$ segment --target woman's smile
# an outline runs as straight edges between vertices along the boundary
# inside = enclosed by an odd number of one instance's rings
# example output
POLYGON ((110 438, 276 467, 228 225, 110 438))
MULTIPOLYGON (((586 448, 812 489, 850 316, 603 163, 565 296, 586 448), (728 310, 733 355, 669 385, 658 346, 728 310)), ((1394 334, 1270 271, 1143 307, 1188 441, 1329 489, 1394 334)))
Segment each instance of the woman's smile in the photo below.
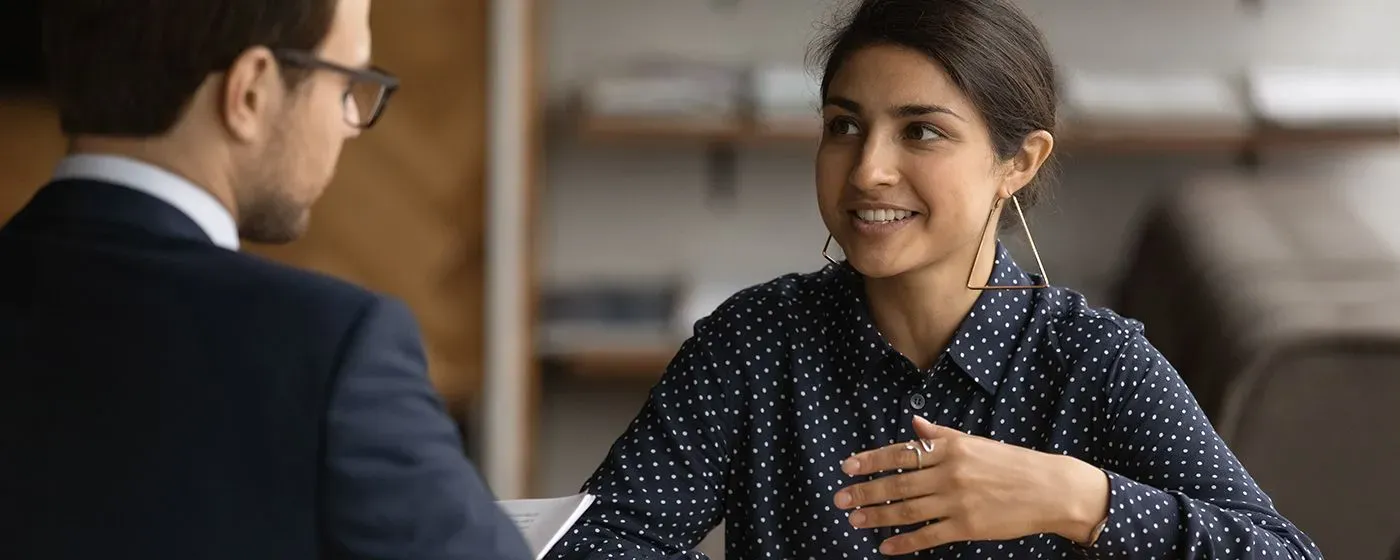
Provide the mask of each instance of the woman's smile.
POLYGON ((859 237, 880 237, 887 236, 902 230, 914 224, 923 217, 922 213, 899 209, 862 209, 849 212, 850 221, 852 229, 859 237))

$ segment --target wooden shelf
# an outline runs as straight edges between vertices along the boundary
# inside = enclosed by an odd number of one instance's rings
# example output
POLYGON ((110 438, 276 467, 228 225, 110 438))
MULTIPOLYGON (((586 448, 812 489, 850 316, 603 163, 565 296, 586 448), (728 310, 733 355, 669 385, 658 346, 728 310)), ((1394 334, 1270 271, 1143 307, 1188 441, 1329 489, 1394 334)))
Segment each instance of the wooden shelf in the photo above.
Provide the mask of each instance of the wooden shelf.
POLYGON ((644 324, 627 326, 575 324, 563 323, 536 327, 540 337, 536 349, 538 359, 553 370, 572 376, 602 379, 658 379, 685 339, 682 334, 668 331, 665 325, 644 324))
POLYGON ((575 135, 588 141, 610 142, 615 141, 678 141, 731 142, 746 136, 749 132, 737 121, 720 119, 688 118, 610 117, 590 117, 576 122, 575 135))
POLYGON ((604 143, 621 142, 684 142, 708 144, 776 144, 806 142, 814 143, 820 139, 820 123, 815 120, 795 120, 767 123, 761 123, 746 119, 665 118, 593 116, 580 119, 572 124, 572 134, 583 141, 604 143))
MULTIPOLYGON (((1083 127, 1065 126, 1058 145, 1066 152, 1076 154, 1170 153, 1231 153, 1261 148, 1400 142, 1400 127, 1378 127, 1367 129, 1289 129, 1267 126, 1232 131, 1219 128, 1205 127, 1164 132, 1158 127, 1122 128, 1083 127)), ((591 143, 638 142, 647 143, 670 142, 681 143, 745 145, 815 144, 820 138, 820 124, 814 120, 794 120, 785 122, 765 123, 749 119, 655 118, 628 118, 593 116, 579 119, 573 123, 573 137, 591 143)))
POLYGON ((1249 147, 1250 139, 1247 135, 1154 136, 1148 135, 1084 136, 1066 134, 1057 142, 1056 153, 1096 155, 1143 154, 1173 154, 1236 153, 1249 147))
POLYGON ((658 346, 654 348, 611 349, 583 349, 553 354, 543 358, 546 363, 568 375, 596 379, 628 379, 655 380, 661 377, 675 354, 676 348, 658 346))
POLYGON ((1371 128, 1337 128, 1323 129, 1289 128, 1273 126, 1261 127, 1254 139, 1255 143, 1264 148, 1322 147, 1355 144, 1380 143, 1400 143, 1400 123, 1387 126, 1379 126, 1371 128))

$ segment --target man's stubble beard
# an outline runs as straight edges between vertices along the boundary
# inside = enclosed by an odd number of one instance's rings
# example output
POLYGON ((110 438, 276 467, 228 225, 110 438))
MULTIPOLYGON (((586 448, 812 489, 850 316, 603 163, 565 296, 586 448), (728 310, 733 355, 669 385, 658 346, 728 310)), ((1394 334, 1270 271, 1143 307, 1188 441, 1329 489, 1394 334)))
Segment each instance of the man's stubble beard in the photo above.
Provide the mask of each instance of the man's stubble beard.
POLYGON ((283 124, 267 147, 265 156, 247 173, 252 179, 243 196, 239 198, 239 235, 250 242, 273 244, 284 244, 299 239, 307 230, 309 218, 309 208, 294 199, 289 183, 297 173, 294 167, 297 163, 288 155, 288 130, 283 124))

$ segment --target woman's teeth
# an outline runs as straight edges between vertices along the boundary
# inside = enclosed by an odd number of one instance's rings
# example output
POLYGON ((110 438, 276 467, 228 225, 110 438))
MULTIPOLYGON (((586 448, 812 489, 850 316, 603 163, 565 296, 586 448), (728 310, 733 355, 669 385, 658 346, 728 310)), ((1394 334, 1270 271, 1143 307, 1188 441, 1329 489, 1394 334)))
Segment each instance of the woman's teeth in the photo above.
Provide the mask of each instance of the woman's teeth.
POLYGON ((863 221, 876 223, 898 221, 911 217, 915 213, 905 210, 879 209, 873 210, 857 210, 855 213, 858 218, 863 221))

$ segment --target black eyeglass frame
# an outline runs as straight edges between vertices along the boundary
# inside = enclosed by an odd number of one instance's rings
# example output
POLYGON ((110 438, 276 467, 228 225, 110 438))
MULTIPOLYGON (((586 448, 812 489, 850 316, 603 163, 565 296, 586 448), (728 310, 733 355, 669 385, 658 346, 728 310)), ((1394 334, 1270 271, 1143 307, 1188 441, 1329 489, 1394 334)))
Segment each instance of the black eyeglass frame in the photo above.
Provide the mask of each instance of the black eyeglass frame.
POLYGON ((353 85, 357 82, 366 82, 379 85, 381 90, 376 103, 367 121, 363 123, 350 122, 350 115, 346 115, 347 123, 362 130, 372 127, 382 115, 390 99, 400 86, 400 80, 382 68, 372 66, 366 69, 353 68, 325 60, 309 52, 293 49, 275 49, 272 54, 283 63, 307 69, 321 69, 348 75, 352 81, 351 86, 347 87, 342 99, 343 106, 353 94, 353 85))

